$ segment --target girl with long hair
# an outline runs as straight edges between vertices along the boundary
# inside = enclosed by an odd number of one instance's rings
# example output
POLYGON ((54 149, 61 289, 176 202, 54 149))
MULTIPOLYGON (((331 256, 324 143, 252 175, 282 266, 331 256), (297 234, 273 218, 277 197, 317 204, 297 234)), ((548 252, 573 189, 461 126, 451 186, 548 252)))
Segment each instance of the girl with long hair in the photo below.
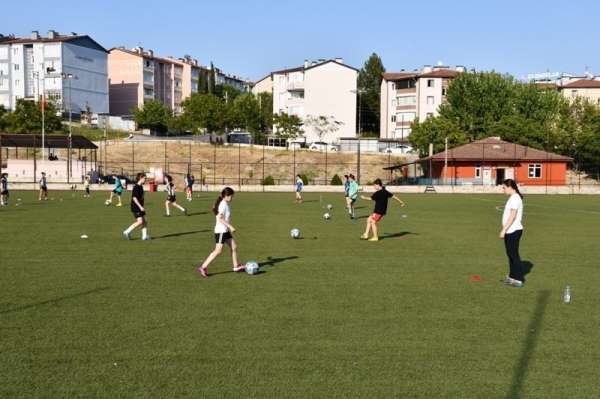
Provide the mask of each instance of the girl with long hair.
POLYGON ((504 192, 509 198, 505 205, 502 220, 502 228, 498 237, 504 240, 506 253, 509 260, 509 273, 503 283, 519 288, 523 287, 524 281, 524 272, 519 253, 519 246, 523 231, 522 217, 523 215, 523 206, 522 195, 514 179, 506 179, 503 183, 504 192))
POLYGON ((203 278, 208 278, 208 267, 216 257, 222 253, 224 245, 229 246, 230 250, 234 272, 240 272, 245 270, 245 266, 238 262, 237 251, 237 245, 232 234, 236 231, 235 227, 231 224, 231 211, 230 204, 235 193, 233 189, 229 187, 225 187, 215 202, 212 210, 215 215, 216 219, 214 231, 215 241, 215 248, 204 261, 197 270, 203 278))

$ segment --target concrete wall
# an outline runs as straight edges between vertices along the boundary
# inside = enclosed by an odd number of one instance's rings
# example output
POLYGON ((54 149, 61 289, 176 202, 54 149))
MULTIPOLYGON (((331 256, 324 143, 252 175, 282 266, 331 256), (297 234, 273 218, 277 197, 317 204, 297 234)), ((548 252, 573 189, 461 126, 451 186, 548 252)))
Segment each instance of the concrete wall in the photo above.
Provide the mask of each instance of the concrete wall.
POLYGON ((108 70, 108 55, 103 51, 80 46, 69 43, 63 43, 62 48, 62 69, 65 74, 73 74, 78 79, 71 79, 71 93, 70 106, 68 105, 69 97, 69 81, 63 80, 62 84, 63 96, 66 109, 72 108, 74 113, 79 113, 86 110, 86 105, 89 105, 93 113, 109 113, 108 70))
POLYGON ((271 76, 268 76, 268 77, 256 83, 254 87, 252 89, 252 93, 256 95, 265 92, 272 93, 273 91, 273 82, 271 76))

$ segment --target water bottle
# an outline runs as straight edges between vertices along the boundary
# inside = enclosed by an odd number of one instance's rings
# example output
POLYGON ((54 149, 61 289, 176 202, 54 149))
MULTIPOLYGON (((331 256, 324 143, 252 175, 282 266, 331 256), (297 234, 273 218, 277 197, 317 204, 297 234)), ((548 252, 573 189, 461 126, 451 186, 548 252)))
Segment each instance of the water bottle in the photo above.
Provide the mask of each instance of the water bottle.
POLYGON ((571 302, 571 289, 569 285, 567 285, 564 290, 563 298, 563 302, 566 304, 570 304, 571 302))

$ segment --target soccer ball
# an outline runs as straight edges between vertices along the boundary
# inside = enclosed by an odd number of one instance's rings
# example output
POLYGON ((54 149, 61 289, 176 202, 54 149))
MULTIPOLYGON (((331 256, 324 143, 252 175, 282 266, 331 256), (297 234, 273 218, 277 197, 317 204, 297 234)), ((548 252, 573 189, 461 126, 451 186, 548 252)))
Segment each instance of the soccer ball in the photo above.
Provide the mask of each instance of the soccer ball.
POLYGON ((246 273, 250 275, 254 275, 258 273, 260 269, 260 268, 257 262, 253 261, 250 261, 246 263, 245 268, 246 273))
POLYGON ((295 228, 291 230, 290 234, 292 238, 297 239, 300 237, 300 233, 299 229, 295 228))
POLYGON ((330 213, 325 213, 323 216, 323 217, 325 220, 329 220, 331 217, 330 213))
POLYGON ((106 206, 110 206, 111 205, 111 201, 110 200, 106 200, 105 203, 106 206))
POLYGON ((333 205, 329 204, 328 203, 327 208, 328 210, 332 210, 333 209, 333 205))

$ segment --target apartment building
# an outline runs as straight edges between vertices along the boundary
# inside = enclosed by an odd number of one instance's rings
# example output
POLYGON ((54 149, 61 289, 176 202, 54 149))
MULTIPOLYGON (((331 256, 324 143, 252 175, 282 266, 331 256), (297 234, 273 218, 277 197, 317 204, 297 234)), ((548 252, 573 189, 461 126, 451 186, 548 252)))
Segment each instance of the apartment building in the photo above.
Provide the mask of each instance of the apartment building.
POLYGON ((434 67, 426 65, 420 71, 389 73, 384 73, 381 85, 380 138, 385 139, 406 140, 411 132, 411 125, 414 120, 422 121, 431 116, 436 116, 440 105, 446 101, 446 91, 452 80, 460 73, 465 72, 465 68, 461 66, 453 68, 440 65, 434 67))
POLYGON ((585 98, 594 103, 600 105, 600 76, 594 76, 590 71, 586 71, 582 76, 561 72, 551 72, 528 74, 526 78, 527 82, 532 83, 547 89, 554 89, 562 93, 564 97, 570 99, 585 98))
POLYGON ((33 31, 29 37, 20 37, 0 35, 0 105, 13 110, 18 99, 37 100, 44 96, 47 101, 51 101, 64 112, 71 111, 76 114, 89 108, 95 113, 108 113, 109 103, 107 57, 109 52, 89 36, 75 33, 63 34, 50 30, 44 38, 37 31, 33 31))
POLYGON ((182 110, 182 101, 192 93, 197 84, 199 71, 196 60, 186 59, 163 58, 155 56, 152 50, 145 51, 140 46, 130 50, 120 47, 109 50, 108 67, 111 115, 131 115, 133 109, 140 107, 148 100, 154 100, 162 103, 175 114, 180 114, 182 110))
MULTIPOLYGON (((356 118, 357 84, 358 70, 345 64, 341 58, 327 60, 323 59, 311 62, 307 61, 301 66, 272 72, 254 85, 253 92, 257 94, 269 91, 273 93, 273 112, 295 115, 304 120, 309 116, 315 117, 324 116, 334 121, 338 129, 321 137, 323 141, 330 143, 337 143, 341 137, 348 138, 356 137, 356 118)), ((318 131, 312 126, 305 124, 303 128, 305 139, 307 143, 319 141, 318 131)))

